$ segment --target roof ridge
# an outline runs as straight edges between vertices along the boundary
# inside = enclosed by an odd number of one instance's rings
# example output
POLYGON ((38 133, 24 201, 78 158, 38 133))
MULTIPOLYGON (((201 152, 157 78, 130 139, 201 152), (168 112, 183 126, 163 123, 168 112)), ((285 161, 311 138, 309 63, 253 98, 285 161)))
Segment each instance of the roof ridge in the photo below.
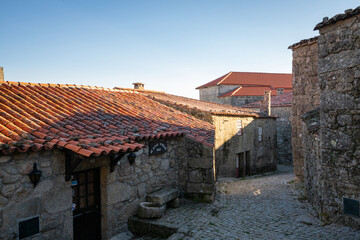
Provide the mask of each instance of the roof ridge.
POLYGON ((233 92, 231 95, 231 96, 235 96, 233 95, 236 94, 236 92, 237 92, 244 86, 240 86, 234 91, 233 92))
POLYGON ((124 89, 126 88, 120 89, 115 89, 103 87, 94 86, 77 84, 65 84, 55 83, 57 84, 49 83, 37 83, 27 82, 7 81, 0 81, 0 85, 5 84, 11 86, 11 85, 18 86, 35 86, 50 87, 69 88, 89 89, 102 90, 113 92, 135 92, 136 94, 136 91, 130 91, 134 89, 124 89))
POLYGON ((245 72, 241 71, 241 72, 236 71, 232 71, 232 73, 248 73, 263 74, 278 74, 276 75, 281 74, 286 75, 290 75, 293 73, 277 73, 263 72, 245 72))
POLYGON ((223 81, 231 75, 232 71, 230 71, 223 79, 219 81, 216 85, 220 85, 223 81))

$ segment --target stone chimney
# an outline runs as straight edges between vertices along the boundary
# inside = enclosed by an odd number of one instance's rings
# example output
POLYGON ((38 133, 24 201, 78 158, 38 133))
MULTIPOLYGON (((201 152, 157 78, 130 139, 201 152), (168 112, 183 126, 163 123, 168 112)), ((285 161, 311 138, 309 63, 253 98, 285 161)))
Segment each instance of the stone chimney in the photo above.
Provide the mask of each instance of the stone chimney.
POLYGON ((144 84, 139 82, 135 82, 137 83, 133 83, 134 87, 134 89, 144 90, 144 84))
POLYGON ((265 100, 261 101, 260 106, 260 112, 264 113, 269 116, 271 115, 271 91, 265 91, 264 95, 264 99, 265 100))
POLYGON ((0 67, 0 81, 4 81, 4 74, 3 67, 0 67))

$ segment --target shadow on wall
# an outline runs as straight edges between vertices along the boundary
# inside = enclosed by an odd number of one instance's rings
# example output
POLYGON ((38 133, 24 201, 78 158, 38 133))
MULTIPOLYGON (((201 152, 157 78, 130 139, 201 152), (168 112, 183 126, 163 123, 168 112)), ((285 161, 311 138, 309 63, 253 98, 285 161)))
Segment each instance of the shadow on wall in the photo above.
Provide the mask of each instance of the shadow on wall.
POLYGON ((276 149, 277 145, 276 128, 276 119, 274 118, 232 117, 226 116, 216 116, 214 120, 216 128, 215 133, 215 152, 216 174, 217 177, 242 177, 276 170, 277 166, 276 149))

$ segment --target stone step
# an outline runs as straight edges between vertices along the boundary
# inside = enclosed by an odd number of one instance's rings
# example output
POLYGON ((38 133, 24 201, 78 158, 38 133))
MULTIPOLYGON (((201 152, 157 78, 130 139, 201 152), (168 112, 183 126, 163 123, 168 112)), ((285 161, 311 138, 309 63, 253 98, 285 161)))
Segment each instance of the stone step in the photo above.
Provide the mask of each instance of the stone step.
POLYGON ((177 189, 171 189, 167 188, 150 194, 146 196, 148 197, 145 199, 149 202, 164 204, 175 199, 179 197, 179 193, 177 189))
POLYGON ((167 238, 171 236, 173 234, 177 232, 178 229, 179 228, 173 225, 161 223, 157 223, 157 222, 145 219, 141 219, 137 217, 132 217, 128 219, 128 227, 130 231, 134 234, 140 235, 155 236, 153 237, 167 238))

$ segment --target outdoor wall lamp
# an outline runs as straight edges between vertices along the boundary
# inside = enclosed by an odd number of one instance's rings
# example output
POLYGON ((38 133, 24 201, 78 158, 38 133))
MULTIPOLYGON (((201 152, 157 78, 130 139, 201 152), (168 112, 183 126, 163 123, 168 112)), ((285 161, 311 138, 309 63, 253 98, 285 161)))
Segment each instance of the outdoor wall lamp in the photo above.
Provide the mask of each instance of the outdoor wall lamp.
POLYGON ((133 166, 133 162, 134 163, 136 158, 136 154, 133 152, 132 152, 128 154, 128 160, 131 166, 132 164, 133 166))
POLYGON ((35 188, 36 186, 39 181, 42 174, 42 171, 41 171, 37 169, 37 165, 35 162, 33 165, 33 170, 29 173, 28 174, 29 177, 34 186, 35 188))

